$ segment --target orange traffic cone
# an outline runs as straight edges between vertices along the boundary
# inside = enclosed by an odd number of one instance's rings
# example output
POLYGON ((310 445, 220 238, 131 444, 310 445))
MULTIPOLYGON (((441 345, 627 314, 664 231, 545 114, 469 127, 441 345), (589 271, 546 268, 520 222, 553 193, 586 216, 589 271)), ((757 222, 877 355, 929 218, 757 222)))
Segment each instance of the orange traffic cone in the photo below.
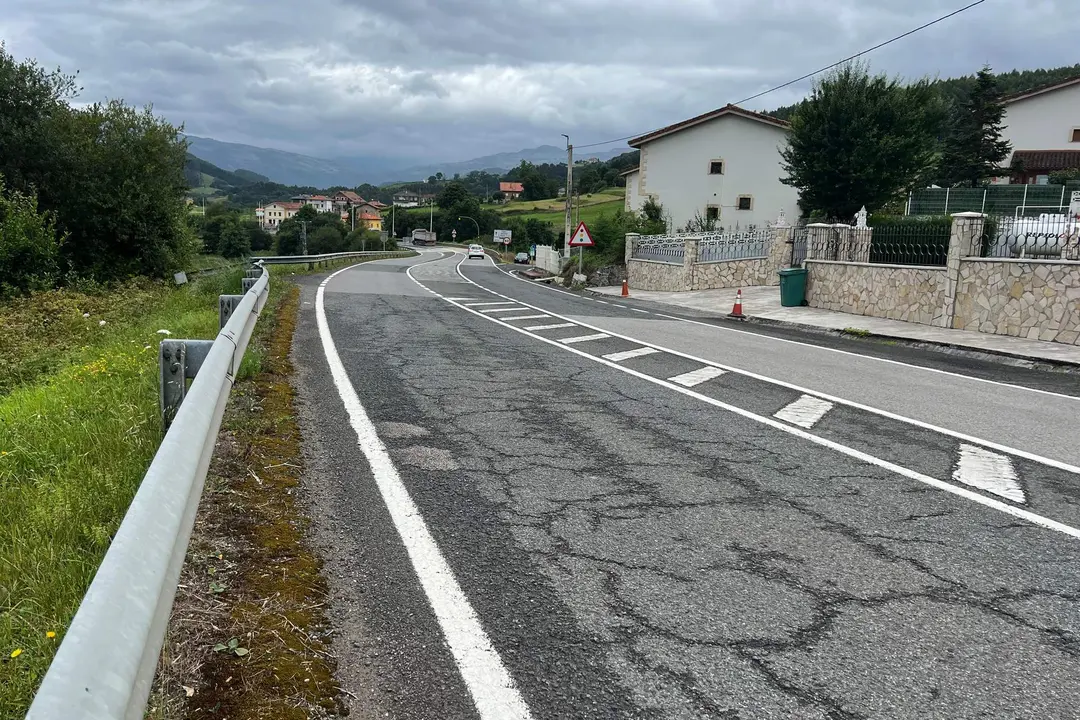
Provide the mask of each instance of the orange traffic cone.
POLYGON ((622 287, 621 296, 624 297, 630 297, 628 284, 628 280, 624 279, 622 283, 622 287))
POLYGON ((745 319, 742 309, 742 302, 741 287, 737 292, 737 294, 732 312, 729 315, 729 317, 740 319, 745 319))

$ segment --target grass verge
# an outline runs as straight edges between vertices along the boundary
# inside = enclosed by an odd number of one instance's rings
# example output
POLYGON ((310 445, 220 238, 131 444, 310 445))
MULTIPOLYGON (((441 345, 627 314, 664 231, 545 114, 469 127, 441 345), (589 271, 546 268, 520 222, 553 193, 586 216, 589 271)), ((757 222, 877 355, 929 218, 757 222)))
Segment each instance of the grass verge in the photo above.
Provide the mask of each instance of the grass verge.
MULTIPOLYGON (((200 279, 178 290, 163 284, 137 283, 105 293, 55 292, 0 308, 0 335, 7 343, 0 353, 8 367, 21 368, 20 382, 0 391, 0 717, 22 717, 162 438, 157 399, 159 329, 169 330, 173 338, 213 338, 218 332, 217 295, 239 292, 239 272, 225 272, 200 279), (62 326, 74 325, 78 333, 65 333, 62 326)), ((270 308, 288 284, 282 280, 305 266, 274 267, 270 308)), ((241 368, 240 379, 257 372, 266 350, 251 346, 241 368)))
POLYGON ((197 519, 152 699, 151 719, 212 718, 283 720, 330 717, 340 713, 340 689, 334 678, 335 666, 329 652, 327 623, 322 610, 327 594, 319 559, 303 537, 307 524, 295 494, 301 473, 300 435, 295 416, 289 354, 298 311, 298 289, 291 285, 272 314, 274 319, 261 326, 254 343, 264 351, 262 369, 252 379, 238 384, 234 389, 197 519))

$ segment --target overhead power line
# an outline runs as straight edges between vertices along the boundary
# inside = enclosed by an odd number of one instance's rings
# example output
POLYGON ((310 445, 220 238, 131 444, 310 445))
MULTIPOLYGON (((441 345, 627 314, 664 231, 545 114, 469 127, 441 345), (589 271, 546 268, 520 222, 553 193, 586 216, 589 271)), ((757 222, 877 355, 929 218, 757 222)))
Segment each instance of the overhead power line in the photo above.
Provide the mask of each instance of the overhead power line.
MULTIPOLYGON (((986 0, 976 0, 967 5, 910 30, 850 56, 814 71, 731 104, 740 105, 807 79, 893 43, 946 20, 986 2, 986 0)), ((605 141, 575 146, 575 149, 581 149, 625 141, 648 134, 653 130, 605 141)))

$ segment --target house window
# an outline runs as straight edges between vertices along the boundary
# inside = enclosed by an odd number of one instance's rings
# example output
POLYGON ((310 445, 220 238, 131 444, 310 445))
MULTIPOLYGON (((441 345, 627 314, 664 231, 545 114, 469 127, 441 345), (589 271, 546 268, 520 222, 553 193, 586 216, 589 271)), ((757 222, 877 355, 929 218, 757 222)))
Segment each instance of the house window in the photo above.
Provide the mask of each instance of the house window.
POLYGON ((1071 135, 1071 142, 1080 143, 1080 128, 1073 128, 1071 135))
POLYGON ((737 197, 737 210, 752 210, 753 201, 752 196, 748 195, 742 195, 737 197))
POLYGON ((714 175, 720 175, 724 174, 724 164, 723 160, 711 160, 709 166, 709 174, 714 175))
POLYGON ((719 218, 719 208, 716 206, 708 206, 706 209, 706 221, 717 221, 719 218))

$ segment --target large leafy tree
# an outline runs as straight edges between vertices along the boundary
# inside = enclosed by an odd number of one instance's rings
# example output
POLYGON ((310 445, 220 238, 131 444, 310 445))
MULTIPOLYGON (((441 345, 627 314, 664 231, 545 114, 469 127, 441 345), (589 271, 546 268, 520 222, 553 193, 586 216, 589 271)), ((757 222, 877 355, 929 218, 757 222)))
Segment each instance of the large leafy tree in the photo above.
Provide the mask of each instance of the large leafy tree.
POLYGON ((799 189, 801 207, 804 213, 818 212, 836 219, 850 218, 864 205, 871 211, 878 209, 928 175, 935 166, 935 146, 943 114, 941 102, 927 79, 906 86, 883 75, 871 76, 865 64, 849 63, 840 67, 816 84, 810 97, 792 116, 789 142, 781 152, 786 176, 780 181, 799 189))
POLYGON ((456 180, 447 184, 439 194, 436 200, 438 207, 447 210, 469 201, 471 195, 462 182, 456 180))
POLYGON ((1003 174, 1001 166, 1011 153, 1011 145, 1001 137, 1005 110, 996 78, 988 66, 984 66, 977 74, 970 95, 953 106, 941 161, 941 183, 952 186, 977 187, 983 185, 988 179, 1003 174))

